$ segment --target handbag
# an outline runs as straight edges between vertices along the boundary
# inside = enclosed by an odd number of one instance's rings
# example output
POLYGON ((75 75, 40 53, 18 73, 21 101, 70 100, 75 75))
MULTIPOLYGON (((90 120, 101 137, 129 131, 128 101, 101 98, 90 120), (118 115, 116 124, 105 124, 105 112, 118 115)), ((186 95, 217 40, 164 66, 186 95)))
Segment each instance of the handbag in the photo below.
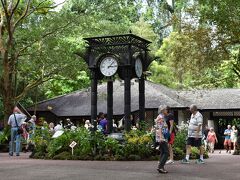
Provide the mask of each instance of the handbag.
POLYGON ((15 113, 14 112, 14 117, 17 128, 17 134, 19 134, 19 135, 23 134, 23 129, 20 127, 19 127, 17 122, 15 113))

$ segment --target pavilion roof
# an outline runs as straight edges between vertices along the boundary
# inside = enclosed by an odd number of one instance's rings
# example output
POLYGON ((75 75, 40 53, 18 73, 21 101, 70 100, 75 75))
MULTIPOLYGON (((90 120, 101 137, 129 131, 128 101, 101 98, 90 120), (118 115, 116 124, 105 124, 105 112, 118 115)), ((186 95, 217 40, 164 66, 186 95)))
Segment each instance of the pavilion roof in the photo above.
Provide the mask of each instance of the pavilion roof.
MULTIPOLYGON (((160 84, 156 84, 149 81, 145 81, 145 109, 155 109, 159 107, 159 105, 167 105, 175 109, 185 108, 192 104, 196 104, 198 108, 203 110, 214 109, 240 109, 240 89, 225 89, 203 90, 183 91, 179 91, 171 89, 165 86, 160 84)), ((91 113, 91 93, 90 88, 81 90, 40 102, 37 105, 37 111, 50 111, 56 115, 60 117, 73 116, 89 116, 91 113)), ((115 79, 113 87, 113 115, 124 115, 124 82, 115 79)), ((107 112, 107 83, 103 83, 98 85, 98 112, 107 112)), ((139 110, 139 104, 138 106, 139 99, 138 82, 132 79, 131 84, 131 111, 133 112, 139 110)), ((28 108, 29 111, 33 111, 34 107, 33 105, 32 107, 28 108)))

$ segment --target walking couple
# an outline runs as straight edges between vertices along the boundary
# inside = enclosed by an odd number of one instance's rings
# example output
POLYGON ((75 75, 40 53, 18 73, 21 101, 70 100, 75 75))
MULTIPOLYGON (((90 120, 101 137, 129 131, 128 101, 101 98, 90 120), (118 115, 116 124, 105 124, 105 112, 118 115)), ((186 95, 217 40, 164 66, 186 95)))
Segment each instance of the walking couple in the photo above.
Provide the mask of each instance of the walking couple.
MULTIPOLYGON (((175 136, 174 119, 173 115, 169 113, 169 108, 166 106, 160 106, 159 109, 159 114, 155 121, 156 123, 156 140, 160 145, 159 149, 161 153, 160 154, 160 158, 159 162, 158 169, 157 169, 159 173, 169 173, 164 169, 165 164, 169 164, 174 162, 173 159, 173 151, 172 147, 174 140, 175 136), (170 156, 169 161, 167 161, 169 154, 170 156)), ((182 161, 182 163, 186 164, 190 163, 189 159, 191 151, 191 147, 194 146, 199 148, 200 150, 200 158, 195 162, 199 164, 204 164, 203 155, 204 149, 202 146, 202 127, 203 119, 202 115, 198 110, 196 105, 191 105, 190 108, 191 113, 192 113, 188 128, 188 135, 186 149, 186 156, 182 161)))

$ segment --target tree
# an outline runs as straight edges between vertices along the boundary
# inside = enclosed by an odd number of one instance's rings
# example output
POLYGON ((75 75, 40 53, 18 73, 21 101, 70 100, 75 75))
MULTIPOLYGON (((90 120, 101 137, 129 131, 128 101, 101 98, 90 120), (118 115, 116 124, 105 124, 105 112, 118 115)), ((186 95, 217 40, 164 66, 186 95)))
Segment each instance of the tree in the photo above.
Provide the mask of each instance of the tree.
MULTIPOLYGON (((204 1, 206 0, 192 1, 180 0, 176 2, 176 8, 181 10, 180 16, 172 20, 180 23, 180 30, 176 29, 170 36, 164 39, 163 44, 157 54, 162 58, 164 64, 168 66, 174 73, 174 75, 178 82, 180 88, 191 86, 203 86, 202 82, 208 78, 210 74, 215 75, 220 73, 210 73, 214 67, 216 70, 220 70, 222 65, 227 60, 231 62, 227 67, 234 71, 237 74, 239 67, 239 60, 236 51, 239 51, 239 31, 240 15, 239 16, 240 7, 239 1, 231 1, 227 0, 217 1, 204 1)), ((204 81, 209 82, 208 87, 211 87, 211 81, 204 81)), ((228 83, 221 83, 226 85, 226 87, 230 87, 228 83)), ((215 85, 220 84, 220 83, 214 83, 215 85)))
POLYGON ((51 78, 60 71, 65 69, 67 66, 75 64, 76 66, 76 61, 73 62, 71 58, 62 59, 63 55, 71 51, 60 51, 59 46, 62 45, 69 46, 69 43, 64 40, 61 33, 71 27, 72 23, 71 21, 62 21, 62 17, 57 16, 55 11, 51 11, 55 6, 53 2, 48 0, 41 1, 37 0, 31 0, 23 1, 19 0, 15 1, 9 0, 1 0, 0 15, 0 44, 1 58, 0 56, 2 67, 0 77, 0 91, 3 101, 5 125, 9 114, 10 114, 15 103, 24 97, 28 91, 51 78), (24 78, 18 80, 22 83, 17 92, 17 77, 24 78), (58 66, 55 65, 59 62, 58 66))

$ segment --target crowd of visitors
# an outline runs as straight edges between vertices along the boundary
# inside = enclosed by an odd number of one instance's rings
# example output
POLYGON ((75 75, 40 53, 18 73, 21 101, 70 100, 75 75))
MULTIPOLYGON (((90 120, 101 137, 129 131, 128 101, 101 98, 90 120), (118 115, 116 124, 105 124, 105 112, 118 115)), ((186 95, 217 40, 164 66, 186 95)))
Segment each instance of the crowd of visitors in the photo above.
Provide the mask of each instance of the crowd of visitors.
MULTIPOLYGON (((204 131, 202 130, 203 120, 203 116, 198 110, 196 105, 191 105, 189 109, 191 113, 191 115, 188 126, 188 131, 186 139, 186 154, 185 158, 181 162, 184 164, 189 164, 190 160, 191 148, 196 146, 199 150, 199 159, 195 160, 197 164, 204 164, 204 157, 203 159, 204 150, 214 154, 214 147, 217 142, 218 144, 218 139, 213 127, 208 128, 208 126, 205 127, 204 131)), ((169 108, 166 106, 159 106, 159 114, 155 120, 154 132, 156 133, 156 141, 157 147, 160 151, 160 157, 158 167, 157 169, 159 173, 167 173, 167 170, 165 170, 165 164, 174 164, 173 157, 173 152, 172 147, 174 143, 175 135, 177 130, 175 129, 174 122, 174 116, 170 112, 169 108)), ((225 135, 224 146, 227 152, 231 153, 231 149, 232 145, 235 152, 237 144, 237 138, 238 132, 235 126, 231 127, 230 124, 223 134, 225 135)))
MULTIPOLYGON (((175 124, 174 115, 170 112, 170 108, 162 104, 159 108, 159 114, 155 120, 155 124, 152 130, 155 134, 157 147, 160 151, 160 157, 158 167, 157 169, 159 173, 169 173, 165 168, 165 164, 173 164, 174 160, 173 147, 176 134, 178 130, 175 124)), ((197 147, 199 150, 199 159, 195 162, 198 164, 205 164, 203 157, 204 150, 213 153, 214 151, 215 144, 218 143, 218 139, 213 127, 208 128, 208 126, 205 127, 204 131, 202 130, 203 120, 203 116, 198 110, 196 105, 191 105, 189 109, 191 113, 191 115, 188 126, 188 131, 186 139, 186 156, 181 162, 185 164, 189 164, 191 162, 189 161, 192 147, 197 147)), ((22 138, 27 142, 26 149, 28 149, 29 144, 34 144, 33 138, 37 127, 36 122, 37 119, 35 115, 32 116, 30 120, 27 121, 27 117, 19 108, 15 107, 12 113, 9 118, 8 123, 11 127, 11 139, 9 145, 9 155, 13 156, 15 148, 16 157, 20 155, 20 138, 22 138)), ((88 131, 97 130, 101 132, 105 135, 109 134, 109 129, 108 124, 107 115, 101 112, 100 112, 96 120, 96 124, 91 124, 90 120, 85 120, 84 126, 88 131)), ((227 153, 231 153, 232 147, 235 152, 237 144, 238 131, 235 126, 228 125, 226 130, 224 132, 225 139, 224 140, 224 146, 227 153)), ((59 131, 63 131, 63 129, 75 130, 76 127, 71 120, 67 118, 64 123, 60 120, 55 126, 53 122, 48 124, 46 121, 42 122, 41 129, 46 129, 53 135, 59 131)), ((117 125, 113 119, 113 132, 117 132, 122 124, 117 125)))

